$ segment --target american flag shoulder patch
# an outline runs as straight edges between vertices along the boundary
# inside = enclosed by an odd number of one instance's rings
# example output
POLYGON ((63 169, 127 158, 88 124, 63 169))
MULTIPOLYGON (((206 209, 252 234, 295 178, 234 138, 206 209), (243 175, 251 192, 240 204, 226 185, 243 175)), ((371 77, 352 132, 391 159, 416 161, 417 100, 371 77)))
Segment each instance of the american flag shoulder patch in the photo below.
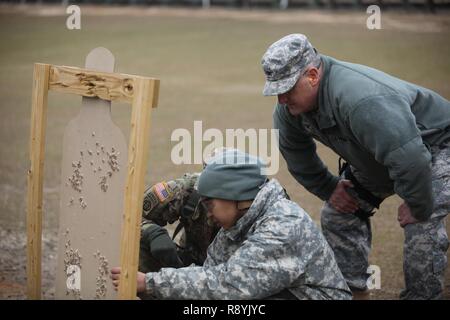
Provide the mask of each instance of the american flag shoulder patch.
POLYGON ((161 182, 156 184, 155 184, 153 188, 154 192, 157 196, 160 202, 163 202, 168 199, 171 195, 171 191, 166 182, 161 182))

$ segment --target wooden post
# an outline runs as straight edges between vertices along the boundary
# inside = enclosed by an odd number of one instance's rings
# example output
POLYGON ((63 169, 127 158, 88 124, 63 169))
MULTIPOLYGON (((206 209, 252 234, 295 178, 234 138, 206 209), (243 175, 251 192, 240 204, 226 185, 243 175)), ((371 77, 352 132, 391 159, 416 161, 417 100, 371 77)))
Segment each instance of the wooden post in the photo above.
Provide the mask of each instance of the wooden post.
POLYGON ((50 65, 46 64, 34 64, 34 70, 32 96, 31 125, 30 138, 30 168, 28 172, 27 216, 27 291, 29 299, 40 299, 41 295, 41 255, 42 221, 43 181, 45 142, 45 137, 47 113, 47 104, 48 88, 50 65))
POLYGON ((124 219, 121 236, 120 263, 122 268, 123 276, 119 288, 119 299, 136 299, 136 279, 138 266, 141 213, 143 201, 144 183, 148 154, 151 109, 156 108, 159 94, 159 80, 155 79, 124 74, 100 72, 86 69, 35 63, 32 96, 31 128, 30 137, 30 168, 28 172, 27 215, 27 294, 29 299, 41 299, 41 256, 42 222, 43 179, 47 102, 48 90, 79 95, 87 97, 95 97, 110 101, 124 101, 132 104, 131 127, 128 156, 127 177, 124 206, 124 219))
POLYGON ((134 80, 137 76, 117 73, 109 73, 65 66, 57 66, 51 65, 50 70, 49 89, 57 92, 81 95, 87 97, 96 97, 110 101, 119 101, 132 103, 134 94, 134 80))
POLYGON ((136 78, 134 84, 134 98, 132 103, 131 126, 129 145, 128 158, 127 178, 124 203, 125 211, 124 222, 122 228, 120 257, 121 271, 121 279, 118 291, 118 299, 136 299, 136 292, 140 236, 140 226, 143 200, 144 184, 148 155, 148 148, 150 129, 150 123, 151 109, 156 106, 159 88, 159 81, 146 79, 136 78))

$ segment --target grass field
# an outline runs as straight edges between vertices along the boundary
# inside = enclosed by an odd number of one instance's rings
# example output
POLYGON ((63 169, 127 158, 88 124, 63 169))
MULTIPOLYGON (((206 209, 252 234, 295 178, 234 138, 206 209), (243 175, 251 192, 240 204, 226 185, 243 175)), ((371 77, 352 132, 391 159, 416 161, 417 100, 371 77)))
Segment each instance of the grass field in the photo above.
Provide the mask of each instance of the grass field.
MULTIPOLYGON (((298 32, 305 33, 320 52, 344 60, 366 64, 407 80, 433 89, 448 99, 450 98, 450 15, 412 15, 390 12, 382 15, 382 30, 369 31, 365 26, 366 12, 319 13, 311 11, 303 12, 279 13, 267 11, 179 10, 162 9, 145 10, 82 8, 82 30, 70 30, 65 27, 66 16, 60 8, 37 9, 33 7, 22 8, 0 7, 0 173, 0 225, 18 232, 24 232, 26 203, 26 174, 29 164, 28 156, 32 73, 34 61, 63 65, 84 66, 84 56, 94 47, 101 46, 109 48, 115 54, 117 71, 161 78, 160 104, 153 114, 149 172, 146 179, 147 184, 180 176, 183 172, 201 170, 199 165, 173 166, 169 155, 174 144, 170 140, 171 132, 178 127, 193 131, 193 120, 202 120, 204 130, 208 128, 271 128, 271 117, 274 99, 261 96, 264 79, 259 62, 267 46, 284 35, 298 32)), ((382 288, 373 292, 373 298, 396 299, 403 284, 402 265, 402 251, 403 233, 396 220, 396 209, 400 201, 394 196, 385 202, 373 220, 373 249, 369 263, 381 266, 382 288)), ((45 232, 53 232, 57 226, 57 218, 62 136, 67 123, 79 110, 80 98, 51 93, 49 99, 44 192, 45 232)), ((281 158, 281 167, 276 177, 285 185, 293 200, 299 203, 318 222, 322 202, 304 190, 289 174, 281 158)), ((112 109, 114 120, 128 137, 130 109, 127 105, 114 103, 112 109)), ((319 145, 319 153, 333 172, 337 172, 337 157, 329 150, 319 145)), ((447 284, 447 297, 450 290, 447 284)))

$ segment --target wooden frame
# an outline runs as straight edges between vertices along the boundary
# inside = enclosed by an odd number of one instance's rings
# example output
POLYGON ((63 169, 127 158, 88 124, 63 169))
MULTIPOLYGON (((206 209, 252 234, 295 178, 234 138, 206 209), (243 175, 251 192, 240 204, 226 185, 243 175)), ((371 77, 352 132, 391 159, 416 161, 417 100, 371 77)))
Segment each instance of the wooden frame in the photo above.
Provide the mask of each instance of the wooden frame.
POLYGON ((96 97, 111 101, 121 101, 131 103, 132 107, 131 120, 131 129, 128 150, 127 176, 124 199, 124 218, 121 236, 120 263, 122 270, 122 276, 118 292, 118 299, 135 299, 136 293, 141 215, 148 151, 150 128, 151 109, 156 108, 159 94, 159 79, 124 74, 100 72, 79 68, 36 63, 34 67, 32 94, 31 126, 30 135, 30 168, 28 172, 27 217, 27 294, 29 299, 41 299, 41 259, 43 180, 46 122, 47 116, 47 98, 49 90, 80 95, 88 97, 96 97))

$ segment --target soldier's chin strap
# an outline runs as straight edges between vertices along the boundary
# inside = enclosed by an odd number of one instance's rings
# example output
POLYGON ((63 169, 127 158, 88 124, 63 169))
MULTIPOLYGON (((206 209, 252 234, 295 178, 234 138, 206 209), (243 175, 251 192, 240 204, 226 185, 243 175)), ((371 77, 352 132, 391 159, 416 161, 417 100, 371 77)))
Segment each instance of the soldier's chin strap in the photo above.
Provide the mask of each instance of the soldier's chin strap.
POLYGON ((172 240, 175 240, 176 237, 179 233, 184 227, 183 222, 182 224, 180 220, 179 223, 178 223, 174 232, 172 236, 172 240))

